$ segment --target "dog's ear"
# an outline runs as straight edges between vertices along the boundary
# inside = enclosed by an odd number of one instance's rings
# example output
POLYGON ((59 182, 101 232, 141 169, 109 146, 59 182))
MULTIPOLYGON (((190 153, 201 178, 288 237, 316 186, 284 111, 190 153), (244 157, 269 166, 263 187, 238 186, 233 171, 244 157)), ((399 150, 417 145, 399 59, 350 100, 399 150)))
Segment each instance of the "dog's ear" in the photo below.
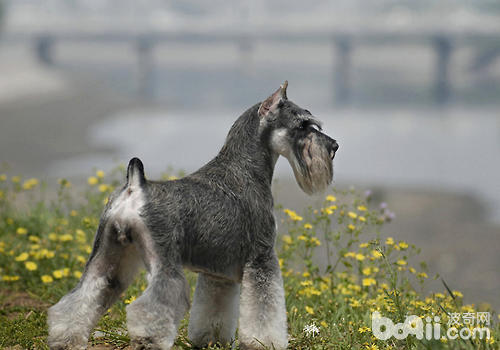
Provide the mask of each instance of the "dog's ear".
POLYGON ((281 101, 287 100, 287 96, 286 91, 288 85, 288 81, 285 81, 276 91, 263 102, 261 104, 258 110, 258 114, 260 118, 266 117, 270 112, 274 113, 280 106, 281 101))

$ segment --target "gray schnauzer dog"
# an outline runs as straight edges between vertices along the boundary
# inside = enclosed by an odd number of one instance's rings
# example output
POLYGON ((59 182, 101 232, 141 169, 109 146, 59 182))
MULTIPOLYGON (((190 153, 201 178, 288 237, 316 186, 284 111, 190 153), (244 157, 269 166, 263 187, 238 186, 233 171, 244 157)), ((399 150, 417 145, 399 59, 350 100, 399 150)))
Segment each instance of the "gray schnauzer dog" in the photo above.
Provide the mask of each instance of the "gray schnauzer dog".
POLYGON ((287 82, 263 102, 253 106, 237 119, 228 134, 224 145, 217 156, 199 170, 181 179, 163 182, 146 180, 141 160, 133 158, 128 165, 126 185, 112 194, 101 217, 91 254, 78 285, 48 310, 49 342, 50 349, 85 349, 90 333, 98 320, 134 279, 139 267, 144 266, 147 272, 148 286, 142 295, 127 307, 127 326, 132 344, 136 349, 170 349, 176 337, 178 326, 189 306, 189 288, 183 273, 183 266, 199 273, 189 320, 188 335, 194 346, 201 347, 211 343, 233 343, 238 324, 238 337, 241 349, 286 348, 288 343, 284 288, 275 248, 276 232, 271 185, 275 164, 280 154, 289 161, 301 190, 309 194, 324 190, 331 183, 333 175, 332 161, 338 148, 336 141, 321 132, 321 124, 309 111, 301 108, 286 98, 287 82))

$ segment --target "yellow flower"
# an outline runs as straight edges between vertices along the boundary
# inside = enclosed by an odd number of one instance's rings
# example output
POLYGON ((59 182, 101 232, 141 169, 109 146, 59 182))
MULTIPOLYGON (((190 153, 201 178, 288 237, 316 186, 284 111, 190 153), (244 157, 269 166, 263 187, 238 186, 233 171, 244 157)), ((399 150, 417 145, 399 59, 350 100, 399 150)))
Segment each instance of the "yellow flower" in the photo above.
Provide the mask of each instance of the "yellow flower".
POLYGON ((306 312, 312 315, 314 314, 314 309, 312 307, 306 306, 305 307, 306 312))
POLYGON ((301 286, 305 286, 304 287, 308 286, 312 286, 313 283, 311 282, 313 281, 308 280, 300 282, 301 286))
POLYGON ((1 174, 0 177, 0 182, 2 182, 6 181, 7 177, 6 174, 1 174))
POLYGON ((370 331, 370 328, 366 327, 360 327, 358 330, 359 333, 364 333, 370 331))
POLYGON ((125 300, 125 302, 124 300, 125 304, 129 304, 136 300, 136 296, 131 296, 130 298, 125 300))
POLYGON ((396 262, 396 263, 401 266, 407 265, 407 262, 405 260, 401 259, 396 262))
POLYGON ((48 236, 49 240, 54 241, 56 241, 58 238, 57 234, 56 234, 52 232, 51 234, 50 232, 48 236))
POLYGON ((354 298, 350 298, 352 299, 348 299, 350 300, 350 304, 348 304, 352 307, 360 307, 361 305, 360 301, 354 298))
POLYGON ((73 276, 79 279, 81 278, 82 274, 82 272, 78 271, 74 271, 73 274, 73 276))
POLYGON ((385 243, 388 245, 393 245, 394 243, 394 241, 392 237, 389 237, 387 238, 385 243))
POLYGON ((53 282, 53 278, 49 275, 42 275, 41 278, 42 282, 45 283, 51 283, 53 282))
POLYGON ((297 213, 295 211, 287 209, 282 210, 289 216, 292 221, 301 221, 304 219, 301 216, 297 215, 297 213))
POLYGON ((333 202, 335 202, 337 200, 335 196, 331 195, 327 195, 329 196, 326 196, 326 201, 333 202))
POLYGON ((15 261, 20 261, 18 262, 25 261, 28 259, 29 255, 28 253, 24 252, 22 253, 15 258, 15 261))
POLYGON ((322 211, 326 212, 328 215, 332 215, 334 212, 333 210, 329 208, 325 208, 324 211, 322 208, 322 211))
POLYGON ((410 267, 409 270, 412 274, 415 274, 416 272, 416 270, 412 267, 410 267))
POLYGON ((29 261, 26 261, 25 264, 26 269, 29 269, 27 270, 32 271, 37 270, 37 264, 33 262, 29 261))
POLYGON ((362 281, 362 285, 366 287, 376 284, 376 280, 372 278, 364 278, 362 281))
POLYGON ((349 213, 348 211, 348 216, 353 219, 356 219, 357 218, 357 214, 351 211, 349 213))
POLYGON ((304 228, 307 229, 312 229, 313 227, 310 223, 306 223, 305 225, 304 223, 304 228))
POLYGON ((366 258, 365 257, 364 255, 360 253, 355 253, 357 254, 355 256, 356 260, 361 261, 362 261, 366 258))
POLYGON ((424 272, 422 272, 418 274, 418 277, 427 278, 428 278, 428 275, 424 272))
POLYGON ((40 240, 40 238, 36 236, 32 235, 31 234, 28 238, 30 241, 35 242, 39 242, 40 240))
POLYGON ((53 271, 52 275, 55 277, 53 278, 60 279, 63 277, 63 271, 61 270, 56 270, 54 271, 53 271))
POLYGON ((383 255, 380 251, 376 250, 372 250, 372 253, 371 251, 373 258, 377 259, 383 256, 383 255))
POLYGON ((360 248, 367 248, 369 245, 369 243, 364 242, 366 243, 362 243, 358 246, 360 246, 360 248))
POLYGON ((321 244, 321 243, 316 237, 312 237, 310 240, 311 243, 317 246, 320 246, 321 244))
POLYGON ((406 242, 402 241, 400 242, 399 243, 399 247, 404 250, 405 249, 409 248, 408 247, 408 244, 406 242))
POLYGON ((354 231, 356 228, 354 225, 350 224, 347 226, 350 231, 354 231))
POLYGON ((72 235, 70 234, 63 234, 58 237, 59 241, 63 242, 72 241, 73 239, 72 235))
POLYGON ((102 192, 106 192, 109 188, 110 187, 106 184, 103 184, 99 185, 99 191, 102 192))
POLYGON ((92 176, 87 179, 89 180, 87 180, 89 185, 96 185, 98 183, 98 179, 94 176, 92 176))
POLYGON ((35 187, 39 182, 37 179, 33 178, 32 178, 25 181, 24 182, 22 186, 24 190, 29 190, 35 187))
POLYGON ((28 233, 27 229, 23 227, 19 227, 18 229, 17 227, 16 233, 20 235, 24 235, 28 233))
POLYGON ((321 321, 320 324, 322 326, 325 328, 328 328, 328 324, 324 321, 321 321))
POLYGON ((78 212, 75 210, 71 210, 70 215, 70 216, 74 217, 78 215, 78 212))
POLYGON ((20 279, 20 277, 18 276, 12 276, 4 275, 3 277, 2 275, 2 280, 6 282, 16 281, 20 279))
POLYGON ((379 347, 375 344, 371 344, 373 345, 366 345, 366 348, 364 349, 369 350, 379 350, 379 347))
POLYGON ((462 298, 463 298, 463 294, 459 291, 453 291, 452 293, 455 297, 462 298))
POLYGON ((358 220, 362 222, 366 222, 366 218, 364 216, 360 216, 359 215, 358 220))
POLYGON ((303 273, 302 276, 307 278, 308 277, 310 276, 310 273, 306 271, 306 272, 303 273))
POLYGON ((362 269, 362 272, 363 274, 368 276, 369 275, 372 273, 372 269, 370 267, 366 267, 362 269))
POLYGON ((291 245, 293 242, 292 238, 290 238, 292 237, 288 235, 284 235, 282 238, 283 242, 289 245, 291 245))
POLYGON ((12 182, 15 183, 19 183, 21 179, 21 177, 19 176, 13 176, 11 179, 12 182))
POLYGON ((360 205, 356 208, 360 211, 366 211, 367 210, 366 206, 362 205, 360 205))
POLYGON ((303 241, 307 241, 308 239, 305 235, 301 235, 297 237, 298 239, 303 241))
POLYGON ((96 176, 99 178, 103 178, 105 175, 104 171, 100 170, 97 170, 96 172, 96 176))

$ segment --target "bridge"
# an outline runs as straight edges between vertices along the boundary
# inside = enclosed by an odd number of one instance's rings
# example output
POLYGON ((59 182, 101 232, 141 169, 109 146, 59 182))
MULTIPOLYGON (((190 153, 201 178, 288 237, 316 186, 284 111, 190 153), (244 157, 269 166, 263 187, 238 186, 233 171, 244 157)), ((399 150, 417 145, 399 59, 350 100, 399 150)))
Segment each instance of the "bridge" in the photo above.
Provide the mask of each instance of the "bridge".
POLYGON ((157 46, 173 43, 186 43, 194 45, 202 43, 224 44, 231 43, 237 46, 243 55, 251 55, 255 42, 286 42, 298 44, 305 43, 318 43, 331 46, 336 56, 333 72, 334 99, 337 105, 348 105, 352 95, 351 73, 354 69, 352 56, 355 49, 364 45, 401 45, 410 43, 428 46, 435 56, 433 73, 430 82, 435 104, 439 106, 448 104, 453 88, 450 82, 450 63, 456 47, 476 46, 479 42, 490 49, 485 52, 478 52, 475 62, 470 66, 477 67, 490 63, 500 56, 500 32, 498 28, 482 30, 471 30, 463 31, 450 29, 444 30, 437 28, 413 28, 409 30, 353 30, 311 31, 304 32, 292 31, 278 31, 274 30, 269 32, 241 30, 231 31, 216 31, 186 30, 166 32, 145 32, 137 33, 122 31, 100 33, 84 32, 54 33, 48 32, 31 37, 38 60, 47 65, 55 65, 54 50, 59 43, 69 42, 73 43, 96 42, 109 44, 118 43, 128 43, 133 46, 137 55, 140 75, 141 95, 147 96, 151 93, 154 68, 153 52, 157 46))

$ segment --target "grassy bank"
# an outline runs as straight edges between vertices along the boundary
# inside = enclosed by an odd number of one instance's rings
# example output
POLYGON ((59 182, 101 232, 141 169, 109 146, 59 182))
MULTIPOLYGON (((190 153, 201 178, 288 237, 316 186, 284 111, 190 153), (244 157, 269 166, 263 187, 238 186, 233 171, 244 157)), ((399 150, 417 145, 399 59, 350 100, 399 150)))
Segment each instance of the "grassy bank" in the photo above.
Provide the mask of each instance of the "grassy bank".
MULTIPOLYGON (((434 277, 426 268, 426 263, 417 261, 419 250, 411 244, 394 238, 381 239, 385 223, 394 215, 385 205, 371 202, 369 194, 347 191, 327 193, 321 207, 311 208, 304 213, 297 213, 290 209, 282 208, 280 221, 287 229, 287 234, 279 238, 278 251, 285 284, 291 349, 496 349, 500 330, 497 315, 486 305, 479 306, 463 304, 461 292, 452 290, 443 284, 443 293, 424 295, 422 291, 427 279, 434 277), (376 339, 371 328, 371 315, 375 310, 395 323, 403 322, 408 315, 417 315, 423 322, 427 316, 440 317, 442 336, 450 327, 474 329, 467 321, 473 314, 476 321, 489 313, 491 337, 487 339, 418 339, 412 335, 398 341, 393 337, 386 340, 376 339), (318 263, 315 259, 321 249, 327 261, 318 263), (455 325, 453 314, 462 316, 455 325)), ((77 284, 89 254, 101 211, 109 195, 123 180, 123 168, 118 168, 109 175, 99 171, 89 177, 84 191, 76 190, 68 180, 60 179, 57 184, 45 184, 36 179, 24 179, 18 176, 0 175, 0 347, 47 349, 46 309, 77 284), (47 187, 58 189, 56 199, 48 200, 47 187)), ((125 307, 145 290, 146 284, 143 273, 113 307, 107 311, 98 324, 88 346, 126 348, 130 342, 125 327, 125 307)), ((187 321, 183 320, 176 345, 180 349, 191 349, 186 335, 187 321)), ((188 280, 194 289, 195 274, 187 272, 188 280)))

